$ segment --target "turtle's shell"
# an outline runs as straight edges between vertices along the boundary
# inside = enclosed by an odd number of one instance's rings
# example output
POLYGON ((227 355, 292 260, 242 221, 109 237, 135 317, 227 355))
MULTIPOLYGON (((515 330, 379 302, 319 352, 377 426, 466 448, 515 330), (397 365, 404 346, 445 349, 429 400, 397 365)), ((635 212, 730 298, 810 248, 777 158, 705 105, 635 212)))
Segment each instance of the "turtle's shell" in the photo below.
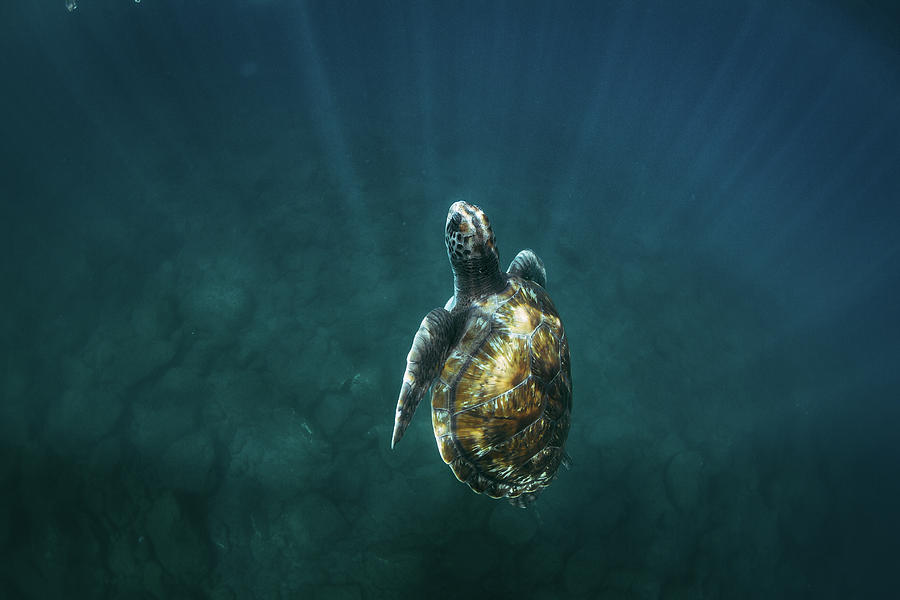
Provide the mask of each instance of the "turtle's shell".
POLYGON ((452 350, 432 391, 432 421, 437 444, 444 462, 449 464, 458 479, 468 484, 474 491, 498 498, 537 492, 551 482, 563 460, 571 413, 571 382, 568 345, 562 323, 548 295, 541 286, 511 275, 507 288, 502 292, 474 302, 467 325, 459 343, 452 350))

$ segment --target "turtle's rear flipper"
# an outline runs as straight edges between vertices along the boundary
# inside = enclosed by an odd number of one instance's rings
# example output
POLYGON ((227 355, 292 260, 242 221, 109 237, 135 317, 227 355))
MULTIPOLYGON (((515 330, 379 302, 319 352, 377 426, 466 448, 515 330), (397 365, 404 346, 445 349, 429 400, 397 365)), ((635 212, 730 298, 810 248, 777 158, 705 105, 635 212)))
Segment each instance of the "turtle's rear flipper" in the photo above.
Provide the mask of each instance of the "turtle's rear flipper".
POLYGON ((540 492, 540 490, 532 492, 526 492, 516 497, 511 497, 507 498, 510 504, 518 508, 528 508, 534 505, 540 492))
POLYGON ((416 334, 407 358, 407 365, 397 404, 391 447, 395 446, 403 436, 420 401, 441 370, 451 347, 456 341, 456 331, 455 320, 448 311, 442 308, 436 308, 427 314, 416 334))
POLYGON ((542 287, 546 288, 546 271, 542 261, 531 249, 524 249, 518 253, 511 263, 508 269, 508 273, 536 283, 542 287))

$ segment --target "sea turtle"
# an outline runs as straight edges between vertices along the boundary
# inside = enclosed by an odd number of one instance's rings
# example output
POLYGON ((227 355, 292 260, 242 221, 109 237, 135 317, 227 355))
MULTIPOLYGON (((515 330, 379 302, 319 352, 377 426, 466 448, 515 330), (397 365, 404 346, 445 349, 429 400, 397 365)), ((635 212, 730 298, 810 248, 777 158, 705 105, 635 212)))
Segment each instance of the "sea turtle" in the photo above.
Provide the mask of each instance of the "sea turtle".
POLYGON ((450 207, 446 223, 445 241, 454 277, 454 294, 443 308, 435 308, 425 316, 411 346, 397 404, 391 447, 399 443, 422 397, 432 385, 432 424, 439 452, 457 478, 476 492, 507 499, 518 506, 526 506, 552 481, 560 465, 569 461, 564 449, 570 423, 572 389, 567 338, 559 316, 545 289, 546 275, 543 263, 532 250, 521 250, 504 273, 500 269, 499 255, 488 218, 479 207, 459 200, 450 207))

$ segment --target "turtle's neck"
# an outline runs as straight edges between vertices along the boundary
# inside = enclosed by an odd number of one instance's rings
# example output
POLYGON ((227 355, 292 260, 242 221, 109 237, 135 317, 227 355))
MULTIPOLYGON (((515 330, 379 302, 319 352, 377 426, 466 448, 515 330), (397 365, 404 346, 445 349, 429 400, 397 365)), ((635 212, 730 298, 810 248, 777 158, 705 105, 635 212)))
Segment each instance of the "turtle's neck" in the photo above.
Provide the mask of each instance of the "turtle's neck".
POLYGON ((451 264, 454 274, 454 286, 457 303, 465 302, 479 296, 484 296, 502 291, 507 286, 507 276, 499 270, 499 259, 495 253, 489 252, 485 257, 469 258, 463 261, 454 261, 451 256, 451 264))

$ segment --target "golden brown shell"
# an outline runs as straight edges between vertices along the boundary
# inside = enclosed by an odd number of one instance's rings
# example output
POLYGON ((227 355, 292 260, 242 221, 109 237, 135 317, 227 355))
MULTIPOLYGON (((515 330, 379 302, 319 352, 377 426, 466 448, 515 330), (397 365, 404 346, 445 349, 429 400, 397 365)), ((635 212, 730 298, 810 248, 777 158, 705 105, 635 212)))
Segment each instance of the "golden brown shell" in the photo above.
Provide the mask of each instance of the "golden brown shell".
POLYGON ((474 491, 494 497, 517 497, 524 493, 535 493, 552 481, 563 459, 571 412, 571 381, 568 345, 562 323, 548 295, 539 285, 511 276, 508 288, 475 304, 463 337, 450 354, 432 391, 432 418, 435 437, 442 457, 460 481, 467 483, 474 491))

